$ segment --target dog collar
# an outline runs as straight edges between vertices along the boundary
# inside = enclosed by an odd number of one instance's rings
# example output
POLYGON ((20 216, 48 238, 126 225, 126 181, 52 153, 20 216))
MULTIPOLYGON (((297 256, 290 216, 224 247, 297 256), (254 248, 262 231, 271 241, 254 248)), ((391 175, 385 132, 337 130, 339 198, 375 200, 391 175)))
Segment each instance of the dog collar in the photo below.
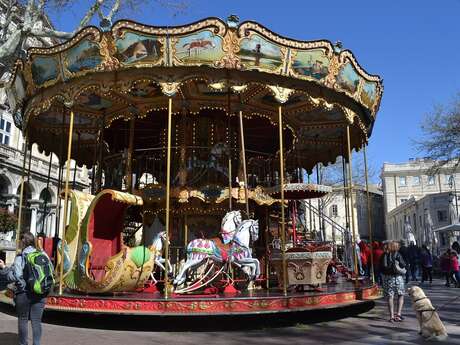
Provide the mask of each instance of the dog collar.
POLYGON ((421 298, 414 300, 414 304, 415 303, 419 301, 425 299, 427 299, 427 297, 422 297, 424 298, 421 298))

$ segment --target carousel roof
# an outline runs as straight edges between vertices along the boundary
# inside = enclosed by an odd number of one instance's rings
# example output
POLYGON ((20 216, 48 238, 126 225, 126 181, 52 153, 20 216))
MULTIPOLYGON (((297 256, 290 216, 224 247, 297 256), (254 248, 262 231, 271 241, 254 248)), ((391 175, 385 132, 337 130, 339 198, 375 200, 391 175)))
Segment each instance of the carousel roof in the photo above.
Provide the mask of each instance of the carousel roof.
POLYGON ((154 115, 166 111, 169 97, 173 98, 173 113, 196 115, 202 112, 215 112, 221 115, 234 115, 241 110, 246 119, 262 118, 273 125, 278 124, 278 106, 282 106, 285 127, 293 133, 293 144, 291 152, 300 166, 310 169, 317 163, 333 162, 343 152, 344 130, 350 124, 352 148, 359 149, 371 134, 383 89, 380 77, 368 74, 358 63, 352 53, 326 40, 300 41, 283 37, 252 21, 240 23, 209 18, 188 25, 173 27, 156 27, 125 20, 119 21, 107 32, 94 27, 85 28, 65 43, 50 48, 30 48, 26 59, 17 62, 8 93, 10 104, 17 109, 15 120, 32 142, 36 142, 42 150, 54 152, 59 155, 63 150, 61 137, 68 131, 70 108, 75 116, 73 139, 79 150, 72 155, 78 162, 92 164, 100 128, 107 128, 117 119, 142 118, 165 122, 167 117, 154 115))

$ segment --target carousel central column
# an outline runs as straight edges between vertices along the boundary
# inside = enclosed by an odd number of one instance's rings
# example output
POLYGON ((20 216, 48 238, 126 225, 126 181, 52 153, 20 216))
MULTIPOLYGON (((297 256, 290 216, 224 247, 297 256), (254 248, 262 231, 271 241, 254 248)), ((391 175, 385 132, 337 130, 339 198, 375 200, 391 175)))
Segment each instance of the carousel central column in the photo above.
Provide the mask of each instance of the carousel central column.
POLYGON ((72 139, 74 120, 74 113, 71 109, 70 114, 70 118, 68 138, 68 142, 66 174, 65 187, 64 201, 64 205, 63 230, 61 242, 61 259, 59 271, 59 295, 62 295, 63 289, 63 280, 64 256, 65 240, 66 226, 68 211, 69 184, 70 176, 71 151, 72 149, 72 139))

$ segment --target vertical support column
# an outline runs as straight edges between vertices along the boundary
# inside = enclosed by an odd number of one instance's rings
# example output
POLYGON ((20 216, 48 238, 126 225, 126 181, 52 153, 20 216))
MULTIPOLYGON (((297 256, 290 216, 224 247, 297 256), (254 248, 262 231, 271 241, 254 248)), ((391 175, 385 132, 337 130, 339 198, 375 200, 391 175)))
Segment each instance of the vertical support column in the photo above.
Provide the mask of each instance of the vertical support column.
POLYGON ((186 213, 184 216, 184 257, 186 260, 187 256, 187 252, 188 238, 188 216, 186 213))
POLYGON ((352 166, 351 154, 350 133, 350 125, 347 125, 346 131, 347 137, 347 147, 348 169, 348 184, 350 213, 352 234, 352 249, 354 264, 354 272, 356 277, 360 276, 359 275, 358 266, 358 259, 356 253, 356 232, 354 211, 353 192, 352 166))
POLYGON ((231 148, 229 148, 228 166, 228 179, 229 197, 229 211, 232 211, 232 171, 231 148))
POLYGON ((171 159, 171 142, 172 120, 172 97, 168 97, 168 116, 167 139, 167 152, 166 191, 166 215, 165 228, 166 232, 165 247, 165 270, 164 286, 165 299, 169 298, 169 246, 170 214, 170 181, 171 159))
POLYGON ((267 291, 269 288, 270 269, 269 256, 269 246, 270 226, 269 208, 270 207, 266 206, 266 221, 265 242, 265 265, 266 285, 267 291))
POLYGON ((16 251, 19 251, 19 242, 22 223, 23 200, 24 196, 24 191, 25 173, 25 169, 27 157, 27 149, 28 145, 27 134, 25 133, 24 135, 25 139, 24 146, 23 159, 23 163, 21 175, 20 199, 19 203, 18 216, 18 221, 16 233, 16 251))
POLYGON ((250 216, 249 212, 248 193, 247 173, 246 166, 245 145, 244 134, 243 119, 243 115, 241 109, 239 112, 240 135, 241 144, 241 148, 243 164, 243 176, 244 182, 245 196, 246 212, 248 219, 250 216))
POLYGON ((371 256, 371 261, 370 265, 371 269, 370 271, 371 279, 372 283, 375 284, 374 267, 374 262, 372 246, 373 242, 372 216, 371 211, 370 198, 368 178, 367 155, 367 144, 366 142, 363 146, 364 163, 365 173, 366 192, 367 198, 368 228, 369 236, 369 240, 371 256))
POLYGON ((285 225, 285 221, 284 202, 285 202, 284 195, 284 163, 283 140, 283 131, 282 110, 282 106, 280 105, 278 106, 279 124, 279 140, 280 154, 279 153, 280 160, 280 181, 281 189, 280 187, 281 199, 281 240, 282 262, 283 290, 283 293, 286 297, 287 293, 287 286, 288 282, 287 275, 286 250, 285 225))
POLYGON ((133 153, 134 143, 135 121, 135 116, 133 113, 131 120, 130 119, 129 134, 129 142, 127 158, 126 171, 126 181, 128 194, 132 192, 133 180, 132 175, 133 177, 132 170, 133 153))
POLYGON ((66 165, 66 175, 64 195, 64 207, 63 228, 63 232, 61 242, 61 259, 59 271, 60 275, 59 278, 59 295, 62 295, 63 289, 63 284, 64 252, 65 244, 66 227, 68 215, 68 205, 69 189, 70 169, 71 161, 72 139, 74 119, 74 113, 71 109, 70 114, 70 118, 68 138, 67 160, 66 165))

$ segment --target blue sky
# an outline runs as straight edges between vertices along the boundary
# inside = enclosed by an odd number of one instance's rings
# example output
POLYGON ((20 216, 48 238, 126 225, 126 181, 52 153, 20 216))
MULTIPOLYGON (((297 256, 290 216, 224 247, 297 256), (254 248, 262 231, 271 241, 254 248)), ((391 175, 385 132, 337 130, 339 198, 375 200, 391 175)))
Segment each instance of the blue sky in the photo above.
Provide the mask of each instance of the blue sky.
MULTIPOLYGON (((302 40, 326 39, 343 42, 344 47, 353 51, 361 65, 371 74, 379 74, 384 80, 385 91, 368 150, 369 160, 375 171, 380 171, 383 162, 401 162, 424 154, 416 152, 411 140, 420 138, 420 124, 425 115, 430 112, 435 104, 448 104, 460 89, 460 49, 458 45, 460 34, 460 0, 429 1, 425 0, 383 1, 305 1, 211 0, 189 0, 187 12, 174 15, 173 11, 158 6, 155 2, 136 13, 129 13, 129 17, 143 23, 155 25, 176 25, 188 23, 209 16, 225 18, 230 14, 238 14, 241 20, 255 20, 282 35, 302 40)), ((59 29, 72 30, 81 17, 88 1, 82 0, 72 9, 66 12, 52 15, 53 22, 59 29)))

